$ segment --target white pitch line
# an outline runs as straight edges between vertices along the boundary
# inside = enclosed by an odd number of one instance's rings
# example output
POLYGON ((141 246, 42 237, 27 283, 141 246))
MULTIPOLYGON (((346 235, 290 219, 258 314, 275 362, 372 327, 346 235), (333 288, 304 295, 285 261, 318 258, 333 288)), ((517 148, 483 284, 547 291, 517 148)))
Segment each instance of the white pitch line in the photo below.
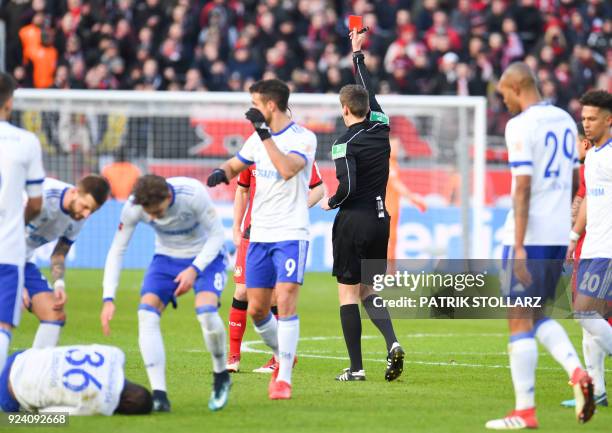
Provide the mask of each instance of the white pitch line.
MULTIPOLYGON (((441 366, 477 368, 509 369, 509 365, 481 364, 450 362, 417 361, 405 359, 403 363, 408 364, 435 366, 441 366)), ((267 354, 271 356, 272 352, 268 350, 257 349, 251 346, 265 344, 260 340, 242 341, 241 352, 267 354)), ((326 359, 347 361, 350 359, 346 356, 333 356, 310 353, 303 353, 298 350, 299 357, 304 358, 326 359)), ((314 341, 337 340, 343 338, 338 336, 333 336, 325 337, 319 336, 317 337, 302 337, 299 341, 314 341)), ((551 367, 537 367, 537 370, 552 370, 557 371, 561 368, 551 367)), ((379 362, 386 363, 386 359, 363 359, 363 361, 374 362, 379 362)), ((362 339, 369 339, 376 338, 375 336, 363 336, 362 339)), ((491 336, 496 335, 506 335, 504 334, 487 334, 491 336)), ((437 336, 440 334, 427 334, 430 336, 437 336)), ((612 370, 606 369, 605 372, 612 372, 612 370)), ((448 354, 445 352, 439 354, 448 354)), ((409 351, 406 355, 410 355, 409 351)))

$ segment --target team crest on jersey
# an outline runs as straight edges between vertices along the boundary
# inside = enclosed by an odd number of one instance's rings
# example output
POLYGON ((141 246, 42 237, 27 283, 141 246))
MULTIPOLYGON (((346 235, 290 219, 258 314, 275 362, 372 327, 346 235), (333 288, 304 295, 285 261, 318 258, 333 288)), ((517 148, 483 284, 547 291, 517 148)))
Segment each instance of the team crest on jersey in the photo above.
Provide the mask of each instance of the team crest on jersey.
POLYGON ((187 221, 192 218, 192 214, 188 212, 181 212, 179 215, 179 219, 183 221, 187 221))
POLYGON ((240 277, 242 274, 242 268, 241 266, 237 266, 235 267, 234 276, 236 277, 240 277))
POLYGON ((121 221, 118 226, 118 229, 120 232, 123 228, 124 225, 121 221))

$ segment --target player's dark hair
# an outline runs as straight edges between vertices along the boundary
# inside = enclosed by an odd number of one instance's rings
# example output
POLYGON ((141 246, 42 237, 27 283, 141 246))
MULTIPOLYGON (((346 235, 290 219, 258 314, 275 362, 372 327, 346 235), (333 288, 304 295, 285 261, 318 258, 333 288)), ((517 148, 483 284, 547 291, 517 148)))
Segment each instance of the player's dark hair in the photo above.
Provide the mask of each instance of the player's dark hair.
POLYGON ((582 122, 577 122, 576 124, 577 132, 578 136, 583 137, 585 137, 586 136, 582 122))
POLYGON ((91 194, 98 206, 102 206, 108 198, 110 191, 110 185, 108 181, 103 176, 97 175, 88 175, 82 178, 78 181, 77 186, 80 192, 87 194, 91 194))
POLYGON ((4 105, 13 95, 14 91, 16 88, 16 82, 12 76, 4 72, 0 72, 0 107, 4 106, 4 105))
POLYGON ((612 113, 612 94, 604 90, 593 90, 586 93, 581 97, 579 101, 582 106, 591 106, 600 108, 608 111, 612 113))
POLYGON ((365 117, 369 110, 369 94, 365 88, 356 84, 350 84, 342 87, 339 94, 340 98, 340 102, 342 106, 347 106, 350 112, 357 117, 365 117))
POLYGON ((276 79, 259 80, 252 84, 249 89, 249 93, 259 93, 266 102, 272 100, 277 106, 279 110, 283 112, 287 111, 290 92, 289 88, 283 81, 276 79))
POLYGON ((157 205, 170 197, 170 191, 165 178, 153 174, 149 174, 140 177, 137 181, 133 189, 133 203, 145 207, 157 205))
POLYGON ((114 413, 129 415, 149 414, 152 410, 152 394, 144 387, 126 380, 124 387, 121 393, 119 403, 114 413))

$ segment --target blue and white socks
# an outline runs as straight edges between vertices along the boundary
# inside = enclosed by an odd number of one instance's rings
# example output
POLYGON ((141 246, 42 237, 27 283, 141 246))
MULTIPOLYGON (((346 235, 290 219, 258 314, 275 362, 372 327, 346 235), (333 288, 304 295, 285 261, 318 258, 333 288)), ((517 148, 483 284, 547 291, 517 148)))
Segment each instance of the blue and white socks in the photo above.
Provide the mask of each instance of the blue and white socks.
POLYGON ((160 312, 155 308, 145 304, 140 304, 138 312, 139 326, 139 344, 141 353, 152 390, 166 391, 165 362, 166 364, 164 344, 161 333, 160 324, 160 312))
POLYGON ((42 348, 53 347, 57 346, 59 339, 62 327, 64 326, 65 321, 49 321, 41 320, 34 339, 32 346, 32 348, 42 348))
POLYGON ((515 392, 516 401, 515 406, 515 410, 522 410, 535 407, 535 373, 538 355, 537 344, 532 332, 525 332, 512 335, 508 347, 512 380, 515 392))
POLYGON ((299 317, 296 315, 284 318, 279 318, 278 323, 278 335, 279 371, 277 379, 279 381, 284 381, 291 384, 291 376, 299 338, 299 317))
POLYGON ((223 321, 218 313, 218 307, 211 305, 206 305, 196 308, 196 315, 201 327, 205 343, 208 350, 211 354, 212 360, 212 364, 214 373, 223 373, 226 369, 226 344, 225 340, 226 336, 223 321))
POLYGON ((583 329, 583 335, 582 344, 586 370, 593 381, 594 391, 594 395, 599 396, 606 393, 605 376, 604 370, 606 353, 603 349, 587 330, 583 329))
POLYGON ((12 336, 11 331, 1 328, 0 329, 0 371, 2 371, 6 362, 8 356, 8 352, 12 336))
POLYGON ((538 321, 534 326, 534 334, 536 338, 549 352, 552 356, 565 370, 570 378, 577 367, 582 369, 582 365, 576 351, 563 327, 556 321, 547 317, 538 321))
POLYGON ((278 328, 278 322, 274 315, 270 312, 268 316, 264 319, 254 324, 255 331, 258 333, 266 345, 271 348, 274 354, 275 359, 278 360, 279 358, 279 351, 278 328))

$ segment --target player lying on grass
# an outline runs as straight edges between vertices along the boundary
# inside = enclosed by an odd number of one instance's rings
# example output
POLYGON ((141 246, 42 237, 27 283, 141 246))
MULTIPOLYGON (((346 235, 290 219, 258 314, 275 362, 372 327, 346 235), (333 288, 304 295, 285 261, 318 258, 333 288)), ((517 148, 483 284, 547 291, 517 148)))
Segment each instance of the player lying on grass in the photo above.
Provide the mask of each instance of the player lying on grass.
MULTIPOLYGON (((229 316, 229 333, 230 339, 227 369, 231 372, 238 372, 241 358, 241 344, 246 328, 246 320, 248 304, 245 281, 246 255, 249 245, 251 214, 253 199, 256 189, 255 163, 247 169, 241 172, 238 179, 234 205, 233 239, 237 249, 236 262, 234 276, 234 281, 236 285, 229 316)), ((324 186, 316 162, 314 162, 309 186, 308 207, 312 207, 320 201, 324 195, 324 186)), ((259 373, 273 373, 278 365, 273 356, 261 367, 252 371, 259 373)), ((278 311, 274 294, 273 295, 271 312, 278 318, 278 311)))
POLYGON ((106 415, 121 414, 130 415, 151 413, 152 399, 150 392, 142 386, 128 381, 124 376, 124 353, 117 347, 102 345, 78 345, 61 347, 33 348, 14 353, 8 358, 5 366, 0 375, 0 407, 5 412, 65 412, 71 415, 106 415))
POLYGON ((34 314, 40 321, 32 347, 37 348, 52 347, 57 345, 61 330, 66 320, 64 308, 67 300, 64 279, 66 256, 87 219, 103 205, 109 196, 110 186, 102 176, 88 175, 79 180, 76 186, 48 178, 43 182, 43 205, 41 213, 26 226, 26 257, 23 301, 26 308, 34 314), (37 248, 53 241, 57 241, 50 258, 51 266, 52 288, 32 259, 37 248))
POLYGON ((138 179, 132 195, 123 207, 118 228, 107 256, 104 273, 104 303, 100 318, 104 333, 108 335, 110 331, 109 325, 115 311, 114 300, 119 281, 122 259, 135 228, 141 222, 150 225, 155 233, 155 253, 144 277, 138 311, 139 345, 153 393, 153 411, 170 411, 170 403, 167 397, 165 365, 165 351, 160 326, 161 315, 170 301, 176 306, 176 298, 193 288, 195 293, 195 312, 200 323, 206 346, 211 354, 213 371, 213 387, 208 404, 209 410, 218 410, 226 406, 232 381, 225 367, 225 331, 223 322, 218 312, 219 301, 226 281, 226 258, 223 230, 220 219, 204 186, 197 180, 185 177, 164 178, 156 175, 145 175, 138 179))
POLYGON ((308 186, 317 145, 316 136, 310 131, 294 123, 288 115, 289 88, 284 82, 274 79, 258 81, 250 87, 252 106, 245 115, 255 128, 255 133, 249 137, 237 156, 225 162, 209 176, 207 184, 212 187, 222 182, 227 183, 250 165, 257 164, 257 189, 253 198, 252 225, 246 263, 246 283, 249 306, 248 310, 257 331, 279 361, 279 367, 272 375, 268 390, 269 399, 290 399, 292 391, 291 382, 292 369, 299 337, 299 321, 297 310, 299 288, 303 283, 309 236, 308 186), (276 289, 279 317, 278 321, 270 311, 272 298, 272 289, 276 289))

